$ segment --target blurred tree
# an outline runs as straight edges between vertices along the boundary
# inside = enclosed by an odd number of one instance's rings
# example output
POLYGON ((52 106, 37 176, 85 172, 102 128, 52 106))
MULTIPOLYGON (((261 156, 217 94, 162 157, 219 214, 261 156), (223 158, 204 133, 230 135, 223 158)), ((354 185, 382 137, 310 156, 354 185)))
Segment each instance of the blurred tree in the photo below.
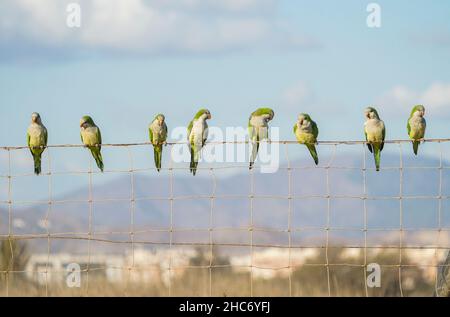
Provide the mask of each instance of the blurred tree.
MULTIPOLYGON (((29 254, 27 246, 25 242, 16 240, 12 238, 8 238, 0 241, 0 279, 5 279, 9 272, 16 271, 24 271, 29 259, 29 254)), ((11 276, 8 277, 11 278, 11 276)))
POLYGON ((450 297, 450 252, 448 252, 446 258, 441 265, 438 272, 438 276, 436 288, 435 296, 442 297, 450 297))

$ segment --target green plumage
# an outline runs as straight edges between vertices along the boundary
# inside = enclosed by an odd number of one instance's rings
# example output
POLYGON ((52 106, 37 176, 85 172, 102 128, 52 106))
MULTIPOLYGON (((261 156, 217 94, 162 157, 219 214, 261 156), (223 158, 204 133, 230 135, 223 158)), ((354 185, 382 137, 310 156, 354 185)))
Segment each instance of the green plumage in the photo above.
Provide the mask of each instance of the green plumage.
POLYGON ((89 147, 94 158, 97 166, 103 173, 104 170, 104 166, 103 159, 101 153, 101 146, 95 147, 95 146, 93 147, 89 147))
POLYGON ((418 155, 418 149, 420 144, 420 140, 424 138, 425 134, 426 126, 426 121, 424 117, 425 111, 425 107, 421 105, 417 105, 413 107, 407 122, 407 132, 409 137, 412 141, 414 155, 418 155))
POLYGON ((195 177, 197 170, 198 164, 200 157, 200 153, 202 149, 205 145, 207 140, 208 132, 208 126, 206 120, 211 119, 211 112, 207 109, 200 109, 193 118, 188 125, 187 130, 188 141, 190 150, 190 171, 195 177))
POLYGON ((163 114, 157 114, 149 127, 149 137, 150 141, 153 145, 154 151, 154 158, 155 166, 158 172, 160 172, 162 165, 162 160, 163 144, 166 142, 168 130, 165 122, 165 118, 163 114))
POLYGON ((259 150, 260 144, 263 140, 268 139, 268 128, 269 130, 268 122, 274 118, 274 111, 270 108, 259 108, 251 114, 248 123, 248 127, 249 137, 252 144, 252 151, 250 161, 249 169, 251 170, 257 157, 259 150))
POLYGON ((98 168, 103 172, 104 170, 104 166, 103 159, 101 153, 102 138, 100 130, 95 124, 92 118, 88 116, 84 116, 80 121, 81 139, 84 145, 90 150, 98 168))
POLYGON ((199 152, 196 148, 195 146, 191 146, 190 153, 191 151, 190 171, 195 177, 197 169, 198 165, 199 157, 199 152))
POLYGON ((379 171, 380 169, 380 158, 382 149, 381 148, 380 144, 372 144, 374 157, 376 167, 376 171, 379 171))
POLYGON ((27 144, 33 157, 34 165, 34 173, 37 175, 41 174, 41 158, 44 151, 47 145, 48 137, 47 129, 45 127, 42 123, 40 115, 37 113, 32 113, 32 121, 27 131, 27 144))
POLYGON ((319 132, 316 122, 314 122, 308 114, 300 114, 298 118, 298 122, 294 126, 293 130, 296 137, 299 143, 305 145, 309 151, 316 165, 318 165, 319 161, 317 153, 315 146, 319 132))
POLYGON ((364 131, 369 151, 373 153, 376 167, 376 171, 380 171, 380 160, 381 152, 384 147, 384 143, 386 132, 384 122, 380 119, 377 111, 373 107, 368 107, 365 111, 366 120, 364 128, 364 131))

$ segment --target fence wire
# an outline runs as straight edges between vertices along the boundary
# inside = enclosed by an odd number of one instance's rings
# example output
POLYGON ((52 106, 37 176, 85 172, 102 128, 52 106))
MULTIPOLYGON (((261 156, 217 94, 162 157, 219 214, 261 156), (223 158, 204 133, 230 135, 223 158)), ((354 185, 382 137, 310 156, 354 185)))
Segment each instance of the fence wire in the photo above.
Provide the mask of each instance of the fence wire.
MULTIPOLYGON (((208 269, 208 286, 207 295, 214 296, 214 270, 227 268, 249 270, 249 296, 254 296, 255 270, 287 271, 286 289, 289 296, 295 296, 293 276, 296 270, 307 267, 322 267, 325 271, 326 295, 333 296, 333 281, 331 270, 336 267, 361 268, 361 278, 364 282, 364 295, 369 297, 370 293, 367 283, 369 259, 369 250, 398 250, 398 263, 380 264, 381 268, 391 268, 397 270, 399 295, 404 297, 405 268, 434 268, 435 296, 448 282, 442 274, 449 271, 449 260, 442 261, 440 254, 449 250, 449 245, 442 242, 444 234, 448 235, 450 231, 443 223, 444 201, 450 199, 443 191, 444 171, 450 168, 444 164, 442 144, 450 143, 450 139, 426 139, 424 143, 437 143, 439 148, 439 166, 404 166, 404 145, 410 146, 410 140, 387 140, 386 143, 398 145, 399 166, 381 167, 382 171, 399 171, 399 195, 369 195, 367 173, 373 166, 372 158, 365 148, 366 141, 320 141, 318 146, 329 146, 333 149, 329 160, 320 166, 293 166, 288 147, 297 141, 270 141, 285 148, 285 164, 278 169, 287 173, 287 195, 264 195, 255 193, 255 179, 256 169, 250 170, 250 186, 248 194, 217 194, 217 187, 220 180, 215 173, 219 170, 248 170, 248 164, 236 164, 212 167, 205 163, 200 164, 199 169, 205 171, 211 180, 210 194, 176 195, 174 189, 175 171, 188 170, 189 166, 176 166, 172 160, 162 169, 168 171, 170 189, 167 196, 136 196, 135 173, 155 171, 154 167, 136 168, 134 163, 133 148, 152 145, 148 142, 128 144, 104 144, 103 148, 114 147, 126 149, 129 159, 129 167, 124 169, 106 169, 104 174, 128 174, 130 178, 130 198, 93 198, 93 175, 100 175, 90 163, 88 170, 52 171, 52 150, 59 148, 77 148, 81 145, 49 145, 46 151, 49 170, 42 175, 48 177, 48 200, 25 199, 13 200, 13 190, 21 191, 13 187, 13 180, 18 177, 34 177, 33 173, 12 173, 13 160, 11 154, 28 148, 23 146, 11 147, 0 147, 0 151, 7 153, 7 174, 0 175, 0 179, 7 180, 7 200, 0 200, 0 206, 7 206, 8 234, 0 234, 0 241, 9 243, 10 257, 0 273, 4 278, 0 280, 4 287, 4 295, 9 296, 15 274, 35 273, 44 275, 45 296, 51 295, 52 281, 48 278, 51 273, 67 274, 66 270, 53 269, 51 263, 52 241, 87 241, 86 266, 78 271, 86 276, 82 295, 90 296, 90 273, 107 270, 126 271, 124 294, 128 296, 133 272, 167 270, 167 295, 174 296, 175 279, 177 271, 191 269, 208 269), (49 225, 45 226, 46 233, 36 234, 15 234, 13 228, 14 206, 27 205, 48 205, 43 223, 48 224, 53 212, 53 206, 72 203, 88 203, 88 232, 52 232, 49 225), (129 230, 94 230, 95 204, 101 202, 129 202, 129 230), (420 200, 424 199, 436 200, 438 205, 438 218, 436 228, 404 227, 404 201, 409 200, 420 200), (135 223, 136 203, 145 201, 169 201, 170 224, 168 228, 136 229, 135 223), (14 270, 15 242, 31 240, 47 240, 46 263, 44 270, 28 269, 14 270), (249 224, 245 226, 214 226, 215 206, 217 199, 236 200, 249 200, 249 224), (175 226, 176 209, 175 201, 198 200, 209 200, 209 211, 208 228, 175 226), (255 199, 272 200, 287 200, 287 228, 278 228, 267 226, 258 226, 254 224, 255 199), (326 202, 326 226, 293 226, 293 200, 320 199, 326 202), (438 170, 438 195, 404 195, 404 170, 438 170), (353 226, 333 226, 331 220, 332 203, 336 199, 353 199, 362 201, 363 210, 363 226, 358 228, 353 226), (53 192, 53 176, 67 176, 88 175, 88 199, 57 199, 53 192), (382 201, 398 200, 398 211, 399 227, 368 227, 368 201, 382 201), (297 195, 293 190, 293 171, 325 170, 326 194, 297 195), (132 261, 126 265, 92 265, 92 258, 96 255, 91 246, 95 242, 128 246, 132 261), (330 174, 331 170, 360 171, 362 179, 362 195, 336 195, 331 192, 330 174), (159 265, 138 266, 135 262, 136 246, 161 247, 168 248, 169 260, 166 267, 159 265), (249 248, 250 264, 215 264, 215 250, 219 247, 232 247, 249 248), (338 147, 345 145, 361 146, 363 165, 359 167, 333 165, 338 147), (178 247, 208 247, 206 265, 180 264, 174 251, 178 247), (266 249, 287 250, 287 265, 277 266, 258 265, 255 261, 255 251, 266 249), (294 263, 293 252, 308 249, 324 251, 324 263, 294 263), (362 251, 363 263, 343 262, 336 263, 330 253, 338 249, 353 249, 362 251), (325 240, 322 244, 298 245, 294 243, 293 233, 325 231, 325 240), (431 250, 434 254, 434 263, 405 263, 404 258, 407 250, 431 250), (405 233, 432 232, 437 234, 434 245, 425 245, 405 243, 405 233), (369 245, 368 233, 397 233, 399 237, 398 244, 369 245), (363 244, 333 243, 331 232, 363 233, 363 244), (232 236, 235 232, 248 233, 248 242, 242 243, 215 242, 214 235, 218 231, 232 236), (181 242, 174 239, 174 233, 207 232, 208 242, 181 242), (275 243, 255 243, 256 233, 287 234, 287 244, 275 243), (136 235, 145 233, 168 233, 168 240, 137 239, 136 235), (128 235, 127 239, 106 239, 101 235, 128 235)), ((210 142, 211 145, 230 143, 236 144, 248 142, 210 142)), ((170 153, 170 148, 184 142, 171 142, 166 153, 170 153)))

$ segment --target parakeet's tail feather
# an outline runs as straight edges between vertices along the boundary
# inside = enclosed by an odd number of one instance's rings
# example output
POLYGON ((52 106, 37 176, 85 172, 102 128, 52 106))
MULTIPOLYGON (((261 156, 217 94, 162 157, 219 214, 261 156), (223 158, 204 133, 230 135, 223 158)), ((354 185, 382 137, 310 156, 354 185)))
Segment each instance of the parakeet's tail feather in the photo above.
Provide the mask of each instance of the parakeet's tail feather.
POLYGON ((252 169, 258 153, 259 149, 259 139, 257 139, 256 144, 255 142, 252 146, 252 155, 251 157, 249 169, 251 170, 252 169))
POLYGON ((190 167, 190 171, 195 177, 196 173, 198 164, 198 154, 193 147, 192 149, 191 147, 191 158, 190 167))
POLYGON ((193 176, 195 176, 197 171, 198 162, 193 162, 192 171, 193 176))
POLYGON ((38 154, 34 155, 33 154, 34 160, 34 171, 36 175, 40 175, 41 173, 41 155, 36 155, 38 154))
POLYGON ((155 166, 158 172, 160 172, 161 168, 162 154, 162 146, 155 146, 154 149, 154 156, 155 166))
POLYGON ((420 142, 418 141, 413 141, 413 150, 415 155, 418 155, 418 150, 420 142))
POLYGON ((308 144, 306 145, 311 155, 314 160, 314 161, 317 166, 319 162, 318 157, 315 146, 312 144, 308 144))
POLYGON ((98 167, 101 171, 102 173, 104 170, 104 165, 101 153, 99 149, 98 148, 94 148, 90 150, 95 160, 98 167))
POLYGON ((380 149, 378 145, 374 145, 373 147, 374 153, 373 151, 374 155, 375 163, 376 167, 376 171, 379 171, 380 169, 380 153, 381 153, 380 149))

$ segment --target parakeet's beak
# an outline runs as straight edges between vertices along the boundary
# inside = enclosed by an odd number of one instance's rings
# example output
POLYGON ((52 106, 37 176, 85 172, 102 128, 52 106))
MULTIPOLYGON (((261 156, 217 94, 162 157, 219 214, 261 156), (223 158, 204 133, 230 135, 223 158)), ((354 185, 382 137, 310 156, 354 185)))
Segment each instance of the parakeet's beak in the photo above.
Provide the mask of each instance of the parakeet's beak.
POLYGON ((85 122, 84 121, 80 121, 80 128, 84 126, 85 122))
POLYGON ((210 119, 212 118, 212 116, 209 112, 207 118, 210 119))
POLYGON ((301 119, 299 121, 299 125, 302 126, 304 121, 305 120, 301 119))

